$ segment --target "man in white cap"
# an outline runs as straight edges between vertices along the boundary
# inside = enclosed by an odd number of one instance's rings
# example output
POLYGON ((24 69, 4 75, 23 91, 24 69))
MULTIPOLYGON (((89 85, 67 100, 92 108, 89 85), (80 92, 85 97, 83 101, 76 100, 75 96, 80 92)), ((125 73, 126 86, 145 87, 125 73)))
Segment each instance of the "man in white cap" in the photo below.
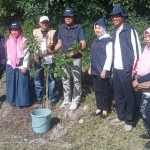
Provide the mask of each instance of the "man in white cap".
MULTIPOLYGON (((36 70, 34 78, 35 88, 35 90, 37 98, 37 104, 41 104, 44 94, 44 68, 41 67, 41 64, 44 60, 44 64, 48 65, 51 68, 49 69, 54 69, 55 65, 53 62, 49 61, 51 57, 51 56, 44 55, 46 54, 48 49, 54 50, 53 49, 57 41, 55 37, 55 33, 56 31, 49 28, 50 24, 48 16, 41 16, 39 22, 40 28, 36 29, 33 30, 33 34, 36 40, 39 41, 40 47, 41 49, 39 53, 38 54, 38 63, 35 63, 34 66, 35 70, 36 70)), ((48 84, 49 90, 49 94, 50 106, 54 106, 57 100, 57 96, 56 91, 54 74, 52 73, 50 73, 49 76, 49 86, 48 84)))

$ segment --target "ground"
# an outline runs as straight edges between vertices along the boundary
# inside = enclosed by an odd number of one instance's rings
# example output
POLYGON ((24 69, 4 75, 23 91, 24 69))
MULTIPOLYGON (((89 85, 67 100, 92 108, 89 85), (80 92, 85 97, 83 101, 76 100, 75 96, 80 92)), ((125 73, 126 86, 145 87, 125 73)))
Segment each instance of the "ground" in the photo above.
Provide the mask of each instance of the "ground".
POLYGON ((139 135, 146 132, 141 119, 140 120, 140 115, 137 115, 137 123, 134 128, 132 132, 126 133, 123 129, 123 125, 111 125, 109 122, 116 114, 113 108, 109 115, 106 119, 102 119, 99 117, 94 118, 89 115, 95 110, 95 98, 90 78, 85 74, 83 76, 83 92, 82 101, 78 109, 72 114, 78 114, 81 118, 71 120, 67 118, 67 113, 69 114, 68 108, 60 109, 59 107, 62 102, 62 89, 60 89, 60 99, 56 106, 50 109, 52 110, 51 125, 51 129, 47 133, 41 134, 37 134, 32 131, 32 127, 30 113, 31 111, 40 107, 33 103, 34 104, 30 107, 20 109, 10 106, 6 101, 5 76, 0 82, 0 101, 1 105, 0 112, 0 150, 144 150, 144 145, 147 141, 140 139, 139 135), (80 123, 77 121, 80 120, 80 123))

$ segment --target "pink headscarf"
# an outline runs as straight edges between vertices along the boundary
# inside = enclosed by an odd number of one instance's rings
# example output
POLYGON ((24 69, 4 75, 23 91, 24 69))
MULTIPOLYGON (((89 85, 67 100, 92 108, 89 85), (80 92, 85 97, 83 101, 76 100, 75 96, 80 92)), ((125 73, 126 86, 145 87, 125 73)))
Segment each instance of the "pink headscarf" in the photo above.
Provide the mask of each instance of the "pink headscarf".
POLYGON ((22 34, 22 32, 18 38, 13 37, 12 34, 9 35, 9 39, 7 41, 7 51, 8 57, 10 61, 11 65, 13 68, 14 70, 16 67, 16 63, 18 66, 20 59, 20 58, 24 56, 24 43, 26 39, 22 34))
MULTIPOLYGON (((150 71, 150 46, 146 45, 142 54, 140 58, 140 60, 138 70, 138 74, 139 76, 143 76, 149 73, 150 71)), ((148 29, 144 31, 144 37, 147 31, 150 35, 150 28, 148 28, 148 29)))

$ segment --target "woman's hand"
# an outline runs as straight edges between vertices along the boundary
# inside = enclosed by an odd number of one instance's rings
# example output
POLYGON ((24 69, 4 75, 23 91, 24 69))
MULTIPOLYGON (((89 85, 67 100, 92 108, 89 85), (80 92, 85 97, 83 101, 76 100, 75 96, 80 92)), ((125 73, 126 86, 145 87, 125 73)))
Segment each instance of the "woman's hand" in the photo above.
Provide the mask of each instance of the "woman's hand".
POLYGON ((100 73, 100 77, 104 79, 106 76, 106 70, 102 70, 101 75, 100 73))
POLYGON ((132 84, 135 89, 139 83, 138 83, 137 79, 133 81, 132 84))
POLYGON ((136 70, 132 70, 132 80, 134 78, 137 73, 137 71, 136 70))
POLYGON ((27 69, 23 67, 21 70, 22 73, 26 73, 27 69))
POLYGON ((88 73, 90 76, 91 74, 91 68, 89 68, 88 73))

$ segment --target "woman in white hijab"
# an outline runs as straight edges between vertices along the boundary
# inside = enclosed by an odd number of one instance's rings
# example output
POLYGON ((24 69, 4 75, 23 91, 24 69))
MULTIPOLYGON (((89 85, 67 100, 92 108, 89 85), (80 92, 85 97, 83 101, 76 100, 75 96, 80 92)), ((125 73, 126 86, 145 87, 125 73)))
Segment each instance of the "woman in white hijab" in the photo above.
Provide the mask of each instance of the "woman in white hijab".
POLYGON ((111 101, 109 91, 109 80, 111 75, 112 61, 112 40, 109 34, 108 33, 107 27, 107 23, 105 19, 101 18, 94 24, 94 29, 96 36, 96 37, 93 41, 91 48, 91 64, 88 72, 93 78, 93 82, 96 99, 96 106, 97 108, 93 115, 94 116, 101 116, 103 119, 106 118, 110 109, 111 101))

